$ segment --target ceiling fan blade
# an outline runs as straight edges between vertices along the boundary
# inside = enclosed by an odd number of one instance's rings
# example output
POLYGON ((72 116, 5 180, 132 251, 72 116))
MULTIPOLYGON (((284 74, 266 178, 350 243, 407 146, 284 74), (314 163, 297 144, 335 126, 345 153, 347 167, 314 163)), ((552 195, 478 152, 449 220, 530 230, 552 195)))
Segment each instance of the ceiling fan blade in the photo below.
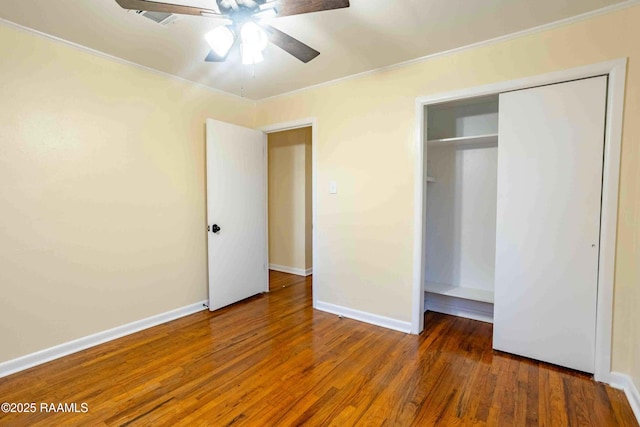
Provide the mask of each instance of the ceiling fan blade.
POLYGON ((280 0, 280 3, 278 7, 278 16, 286 16, 309 13, 335 9, 346 8, 350 6, 349 0, 280 0))
POLYGON ((195 7, 172 4, 146 0, 115 0, 124 9, 149 11, 166 13, 201 16, 212 15, 221 15, 217 10, 211 9, 204 9, 195 7))
POLYGON ((268 35, 270 42, 284 50, 301 61, 305 63, 309 62, 321 53, 296 39, 277 29, 271 26, 266 26, 265 29, 268 35))
POLYGON ((223 62, 227 59, 226 58, 228 55, 224 57, 222 57, 218 55, 212 50, 210 50, 209 54, 206 56, 205 61, 206 62, 223 62))

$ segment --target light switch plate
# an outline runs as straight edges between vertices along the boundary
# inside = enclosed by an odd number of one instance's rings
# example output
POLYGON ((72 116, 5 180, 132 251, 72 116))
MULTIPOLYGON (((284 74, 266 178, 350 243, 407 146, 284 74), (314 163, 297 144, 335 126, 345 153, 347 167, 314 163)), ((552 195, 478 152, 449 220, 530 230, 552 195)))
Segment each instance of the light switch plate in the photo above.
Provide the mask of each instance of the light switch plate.
POLYGON ((337 185, 336 181, 331 181, 330 184, 329 190, 330 194, 336 194, 337 192, 337 185))

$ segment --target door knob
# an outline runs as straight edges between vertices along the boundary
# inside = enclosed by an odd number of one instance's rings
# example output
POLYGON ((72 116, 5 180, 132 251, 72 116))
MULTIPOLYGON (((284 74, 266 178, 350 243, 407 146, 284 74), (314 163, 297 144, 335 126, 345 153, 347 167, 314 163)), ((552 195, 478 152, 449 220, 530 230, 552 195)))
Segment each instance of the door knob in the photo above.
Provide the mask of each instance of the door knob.
POLYGON ((221 229, 217 224, 213 224, 211 228, 211 231, 214 233, 216 233, 220 231, 221 229))

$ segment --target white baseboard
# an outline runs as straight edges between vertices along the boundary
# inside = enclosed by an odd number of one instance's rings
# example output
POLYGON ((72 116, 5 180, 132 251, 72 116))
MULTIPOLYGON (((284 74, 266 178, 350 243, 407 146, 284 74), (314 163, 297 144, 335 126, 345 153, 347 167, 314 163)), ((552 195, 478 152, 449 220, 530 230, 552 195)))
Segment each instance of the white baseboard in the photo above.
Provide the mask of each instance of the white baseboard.
POLYGON ((133 333, 192 314, 206 309, 208 305, 207 300, 196 303, 156 315, 107 330, 48 348, 7 361, 0 363, 0 378, 7 376, 50 361, 133 333))
POLYGON ((371 313, 353 309, 321 301, 317 301, 315 308, 319 310, 356 320, 375 325, 398 331, 408 333, 411 331, 411 323, 378 315, 371 313))
POLYGON ((640 424, 640 393, 637 386, 629 375, 617 372, 611 372, 610 377, 610 381, 609 383, 612 387, 624 390, 630 405, 637 420, 640 424))
POLYGON ((272 270, 302 276, 308 276, 312 274, 312 268, 307 269, 303 269, 286 266, 274 264, 269 264, 269 269, 272 270))
POLYGON ((493 323, 493 304, 436 294, 430 293, 426 293, 425 302, 425 311, 431 311, 490 323, 493 323))

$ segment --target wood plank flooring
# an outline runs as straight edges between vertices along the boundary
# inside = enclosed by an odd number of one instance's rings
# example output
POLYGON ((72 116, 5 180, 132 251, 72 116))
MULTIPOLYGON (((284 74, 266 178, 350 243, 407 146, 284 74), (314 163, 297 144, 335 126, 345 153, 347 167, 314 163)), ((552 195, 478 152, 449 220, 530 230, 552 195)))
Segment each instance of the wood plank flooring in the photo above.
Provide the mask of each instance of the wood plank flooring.
POLYGON ((213 313, 203 312, 116 340, 0 380, 0 402, 43 402, 88 404, 87 413, 56 413, 0 414, 0 425, 179 426, 206 425, 286 426, 293 425, 326 426, 435 426, 638 426, 623 393, 590 379, 587 375, 491 350, 491 324, 434 313, 426 313, 425 330, 420 336, 406 335, 311 309, 311 278, 288 277, 274 271, 271 276, 275 290, 213 313))
POLYGON ((270 291, 278 290, 282 288, 294 285, 306 283, 310 286, 311 284, 311 276, 304 277, 292 274, 285 273, 273 270, 269 270, 269 287, 270 291))

